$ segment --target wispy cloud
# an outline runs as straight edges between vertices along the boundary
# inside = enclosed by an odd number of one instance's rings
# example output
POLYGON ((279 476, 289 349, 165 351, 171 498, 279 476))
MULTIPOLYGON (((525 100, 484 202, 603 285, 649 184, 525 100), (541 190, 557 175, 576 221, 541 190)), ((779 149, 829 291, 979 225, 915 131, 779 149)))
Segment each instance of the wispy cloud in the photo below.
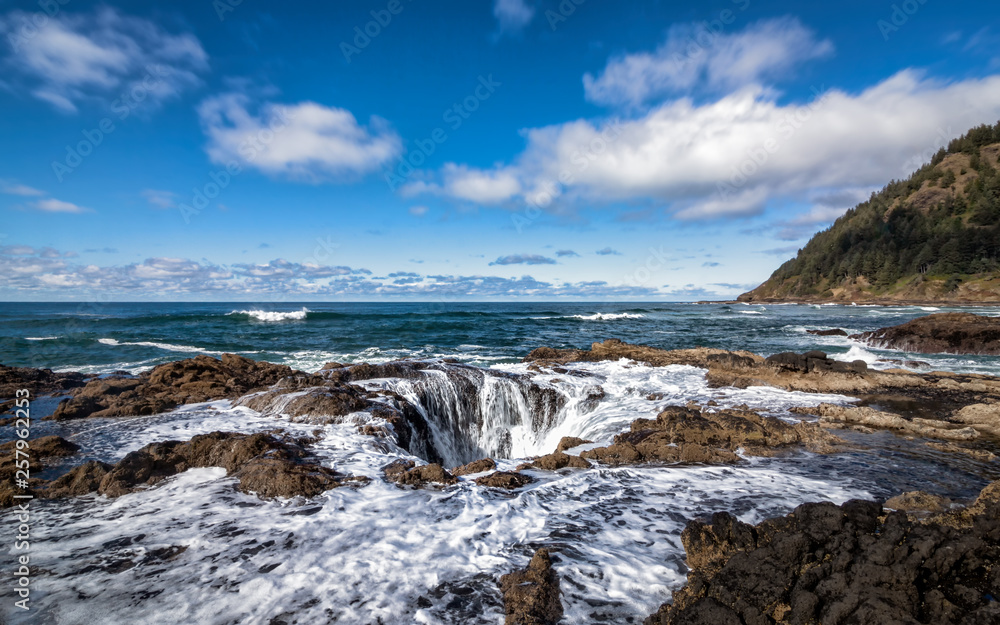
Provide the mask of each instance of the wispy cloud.
POLYGON ((556 252, 556 256, 561 257, 579 257, 579 254, 572 250, 559 250, 556 252))
POLYGON ((31 206, 40 211, 54 213, 79 213, 90 212, 90 209, 85 208, 72 203, 59 200, 52 198, 46 198, 32 203, 31 206))
POLYGON ((676 25, 669 30, 666 40, 652 53, 645 52, 619 56, 612 59, 599 76, 585 75, 583 80, 587 99, 603 105, 635 107, 658 99, 699 88, 715 91, 731 90, 770 79, 786 77, 793 67, 803 62, 832 54, 833 46, 830 41, 817 39, 816 34, 796 19, 788 17, 758 21, 740 32, 729 34, 714 34, 704 30, 704 25, 676 25))
POLYGON ((555 260, 544 256, 532 254, 514 254, 500 257, 496 260, 490 263, 491 266, 496 265, 513 265, 522 264, 533 265, 556 264, 555 260))
POLYGON ((44 196, 46 192, 18 183, 15 181, 5 180, 7 181, 0 181, 0 191, 6 194, 28 197, 44 196))
POLYGON ((621 252, 618 251, 609 247, 607 247, 602 249, 595 252, 598 255, 604 256, 613 255, 621 255, 621 252))
POLYGON ((532 20, 535 14, 535 9, 524 0, 494 0, 493 7, 493 13, 497 20, 501 32, 514 32, 519 31, 528 25, 532 20))
POLYGON ((145 189, 141 193, 151 207, 159 209, 168 209, 176 207, 176 194, 170 191, 151 189, 145 189))
POLYGON ((199 83, 198 75, 208 69, 208 57, 197 38, 189 33, 171 34, 150 21, 123 15, 115 9, 103 6, 88 14, 61 12, 37 24, 33 15, 16 9, 0 16, 0 31, 13 45, 4 60, 11 78, 24 83, 26 92, 64 112, 76 112, 81 101, 117 97, 130 86, 142 84, 153 66, 158 68, 155 84, 146 88, 148 98, 159 101, 199 83), (35 24, 37 31, 33 37, 19 38, 18 30, 24 23, 35 24))

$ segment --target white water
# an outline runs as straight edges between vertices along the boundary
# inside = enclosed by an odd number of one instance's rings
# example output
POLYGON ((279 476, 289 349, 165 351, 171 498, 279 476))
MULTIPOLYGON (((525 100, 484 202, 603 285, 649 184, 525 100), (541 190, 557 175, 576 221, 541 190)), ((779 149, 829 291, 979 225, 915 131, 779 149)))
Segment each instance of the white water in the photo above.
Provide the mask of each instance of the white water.
POLYGON ((254 309, 250 310, 238 310, 227 313, 230 315, 246 315, 258 321, 267 322, 275 322, 295 320, 304 320, 310 311, 304 307, 301 310, 288 312, 266 311, 254 309))
MULTIPOLYGON (((727 509, 749 522, 784 513, 801 502, 869 497, 869 490, 829 470, 809 470, 810 461, 790 465, 783 459, 752 459, 737 467, 636 467, 555 473, 529 472, 539 480, 514 494, 490 490, 465 480, 444 490, 403 490, 381 480, 381 466, 408 454, 390 440, 363 436, 350 423, 318 427, 263 415, 224 401, 190 406, 164 415, 124 420, 95 420, 73 438, 89 456, 112 462, 149 443, 216 431, 264 431, 280 428, 296 435, 319 435, 314 451, 323 464, 339 471, 372 478, 367 486, 332 490, 310 501, 265 501, 239 493, 221 469, 193 469, 149 489, 111 500, 96 497, 36 503, 31 563, 48 572, 34 578, 32 619, 15 613, 13 622, 132 624, 219 623, 267 623, 285 613, 300 623, 497 625, 503 620, 496 581, 502 574, 524 566, 536 546, 556 547, 567 623, 641 621, 684 583, 686 571, 678 535, 689 520, 727 509), (155 548, 188 547, 173 562, 144 561, 155 548), (117 573, 110 566, 128 559, 139 565, 117 573)), ((722 406, 745 404, 790 419, 786 408, 848 398, 787 392, 770 388, 710 389, 700 369, 682 366, 652 368, 624 361, 573 365, 577 374, 529 373, 525 364, 496 365, 493 375, 426 373, 423 380, 371 380, 365 386, 391 386, 442 411, 428 415, 455 458, 468 451, 445 433, 461 417, 486 417, 468 437, 480 448, 498 445, 504 429, 511 429, 511 456, 522 457, 552 451, 561 436, 574 435, 604 443, 638 417, 652 417, 666 405, 714 400, 722 406), (531 430, 530 385, 506 373, 529 375, 536 386, 557 391, 566 402, 542 431, 531 430), (460 384, 478 383, 473 402, 450 401, 460 384), (605 399, 588 401, 598 386, 605 399)), ((498 460, 501 469, 513 469, 520 459, 498 460)))

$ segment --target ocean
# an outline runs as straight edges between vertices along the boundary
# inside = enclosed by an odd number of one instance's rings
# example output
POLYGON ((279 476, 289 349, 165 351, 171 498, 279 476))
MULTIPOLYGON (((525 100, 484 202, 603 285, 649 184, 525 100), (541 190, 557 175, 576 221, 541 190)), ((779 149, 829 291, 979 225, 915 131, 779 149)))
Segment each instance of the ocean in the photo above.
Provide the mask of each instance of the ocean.
MULTIPOLYGON (((60 434, 83 447, 73 464, 89 459, 113 462, 149 443, 218 431, 283 431, 320 438, 313 450, 326 466, 373 479, 364 488, 338 488, 311 500, 264 500, 237 492, 223 469, 193 469, 146 490, 111 499, 96 496, 35 502, 33 512, 33 612, 10 615, 12 623, 218 623, 497 624, 504 620, 496 578, 525 565, 536 547, 555 550, 567 623, 639 623, 684 584, 687 572, 679 534, 689 521, 725 509, 752 523, 787 512, 802 502, 878 498, 916 489, 967 498, 1000 475, 996 465, 946 453, 889 433, 843 434, 858 446, 826 456, 803 452, 776 458, 747 458, 736 466, 641 466, 533 474, 538 481, 511 494, 465 482, 440 490, 404 490, 380 479, 381 467, 400 457, 423 462, 388 440, 359 434, 363 413, 342 423, 318 426, 217 401, 147 417, 54 422, 37 420, 54 402, 35 404, 33 435, 60 434)), ((475 409, 488 418, 453 441, 440 432, 440 449, 450 464, 495 454, 500 469, 513 470, 524 458, 553 451, 561 436, 578 436, 604 444, 638 417, 653 417, 665 406, 713 400, 723 407, 743 405, 786 420, 808 419, 788 409, 826 402, 849 404, 853 398, 764 388, 709 388, 700 369, 686 366, 650 367, 624 361, 574 364, 566 374, 538 373, 519 361, 539 346, 586 348, 609 337, 668 349, 700 346, 747 350, 762 354, 819 349, 843 360, 864 359, 874 368, 896 367, 900 361, 923 361, 936 370, 1000 374, 997 357, 909 354, 864 346, 844 337, 815 337, 806 330, 838 328, 857 333, 956 308, 721 304, 360 304, 289 303, 274 307, 226 303, 142 304, 54 304, 0 303, 0 363, 98 373, 142 371, 161 363, 202 354, 232 352, 312 372, 328 363, 385 362, 396 359, 452 359, 477 367, 475 409), (551 427, 535 431, 517 379, 553 389, 566 400, 551 427)), ((389 389, 406 396, 433 394, 440 413, 427 419, 460 422, 470 416, 450 402, 456 387, 443 376, 425 381, 381 379, 362 382, 370 390, 389 389)), ((979 314, 1000 315, 996 307, 974 309, 979 314)), ((49 477, 67 468, 56 464, 49 477)))

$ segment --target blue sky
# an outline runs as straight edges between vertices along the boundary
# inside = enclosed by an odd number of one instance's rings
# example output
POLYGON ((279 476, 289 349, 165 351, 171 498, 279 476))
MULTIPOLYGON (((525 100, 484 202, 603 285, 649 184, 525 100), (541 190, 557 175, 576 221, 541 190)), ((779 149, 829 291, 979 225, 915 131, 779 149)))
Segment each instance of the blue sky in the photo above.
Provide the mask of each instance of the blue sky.
POLYGON ((0 125, 4 148, 0 153, 0 297, 11 300, 453 300, 689 300, 730 298, 760 283, 817 231, 891 179, 905 177, 944 143, 975 125, 1000 120, 1000 9, 995 2, 807 3, 729 0, 704 3, 525 0, 462 1, 394 0, 302 5, 229 0, 178 2, 154 8, 148 3, 44 0, 0 3, 0 125))

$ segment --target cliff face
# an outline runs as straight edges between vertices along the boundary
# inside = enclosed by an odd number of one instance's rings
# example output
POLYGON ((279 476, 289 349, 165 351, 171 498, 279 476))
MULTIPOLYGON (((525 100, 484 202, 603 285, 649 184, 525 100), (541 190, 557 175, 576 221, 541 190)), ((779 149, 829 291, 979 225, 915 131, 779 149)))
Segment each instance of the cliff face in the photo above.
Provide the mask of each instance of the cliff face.
POLYGON ((795 257, 782 265, 764 284, 738 298, 742 301, 920 301, 981 302, 1000 301, 1000 122, 995 126, 982 126, 953 141, 907 180, 893 181, 867 201, 848 211, 828 229, 815 235, 795 257))

